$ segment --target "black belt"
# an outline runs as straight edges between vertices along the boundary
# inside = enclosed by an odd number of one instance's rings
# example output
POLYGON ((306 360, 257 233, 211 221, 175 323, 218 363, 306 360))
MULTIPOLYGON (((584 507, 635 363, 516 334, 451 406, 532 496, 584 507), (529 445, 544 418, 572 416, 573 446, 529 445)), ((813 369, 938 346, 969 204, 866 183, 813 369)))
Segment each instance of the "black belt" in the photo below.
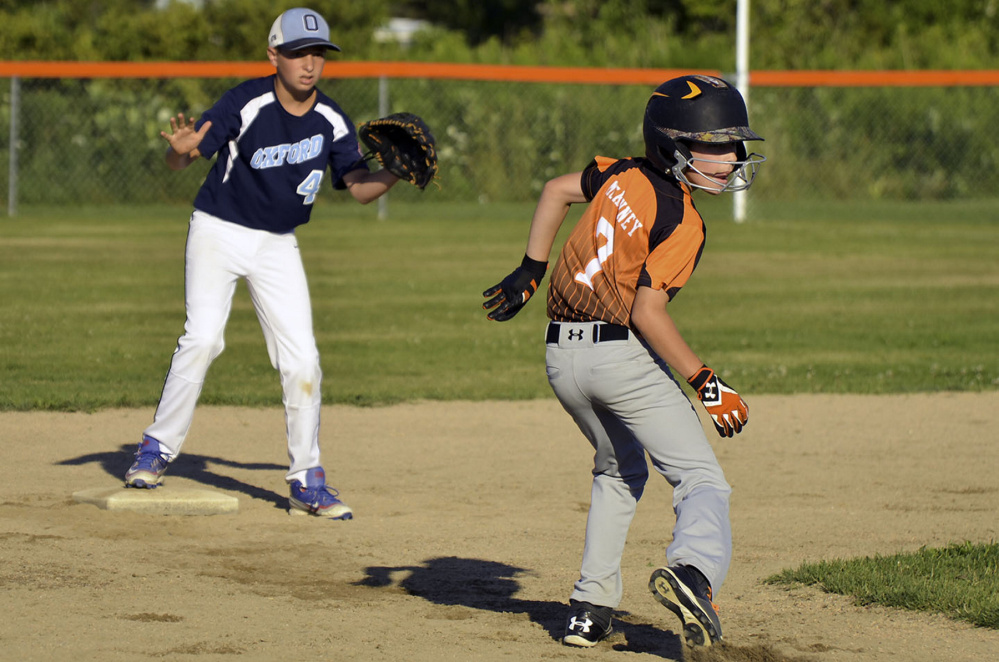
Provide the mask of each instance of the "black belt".
MULTIPOLYGON (((621 325, 611 324, 596 324, 592 325, 593 332, 592 341, 598 343, 612 341, 624 341, 628 340, 630 336, 630 332, 629 328, 621 325)), ((557 322, 550 322, 547 329, 546 338, 546 344, 558 344, 560 336, 560 330, 561 324, 557 322)))

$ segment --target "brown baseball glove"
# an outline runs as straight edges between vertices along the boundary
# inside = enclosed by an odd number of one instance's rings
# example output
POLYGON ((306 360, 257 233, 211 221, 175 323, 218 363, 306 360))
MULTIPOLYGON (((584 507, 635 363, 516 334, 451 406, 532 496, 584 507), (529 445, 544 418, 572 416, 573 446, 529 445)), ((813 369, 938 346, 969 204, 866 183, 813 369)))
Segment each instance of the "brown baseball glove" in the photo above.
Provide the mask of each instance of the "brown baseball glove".
POLYGON ((358 129, 358 137, 370 151, 364 158, 376 158, 383 167, 394 175, 416 186, 422 190, 437 176, 438 168, 435 139, 429 128, 421 118, 411 113, 397 113, 361 124, 358 129))

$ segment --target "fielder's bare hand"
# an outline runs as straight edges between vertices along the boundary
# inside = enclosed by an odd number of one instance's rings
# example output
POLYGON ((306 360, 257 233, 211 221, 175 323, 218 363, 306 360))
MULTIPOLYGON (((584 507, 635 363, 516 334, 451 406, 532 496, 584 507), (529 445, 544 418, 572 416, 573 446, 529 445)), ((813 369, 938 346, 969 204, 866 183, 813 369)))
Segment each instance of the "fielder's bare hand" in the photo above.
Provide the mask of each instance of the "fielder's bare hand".
POLYGON ((186 121, 183 113, 178 113, 177 118, 171 117, 170 122, 171 129, 170 133, 161 130, 161 136, 168 142, 173 153, 182 159, 171 159, 168 153, 168 162, 173 169, 181 169, 200 156, 198 148, 211 126, 211 121, 205 121, 200 130, 195 131, 196 120, 192 118, 186 121))
POLYGON ((483 292, 483 297, 492 297, 487 301, 483 303, 483 308, 492 311, 487 314, 488 319, 496 321, 507 321, 516 315, 536 291, 547 270, 547 263, 535 260, 525 255, 521 265, 510 274, 500 283, 483 292))
POLYGON ((712 419, 719 435, 723 437, 731 437, 742 430, 748 421, 748 406, 735 390, 728 386, 712 369, 703 365, 694 375, 688 379, 688 383, 695 389, 698 398, 702 403, 712 419))

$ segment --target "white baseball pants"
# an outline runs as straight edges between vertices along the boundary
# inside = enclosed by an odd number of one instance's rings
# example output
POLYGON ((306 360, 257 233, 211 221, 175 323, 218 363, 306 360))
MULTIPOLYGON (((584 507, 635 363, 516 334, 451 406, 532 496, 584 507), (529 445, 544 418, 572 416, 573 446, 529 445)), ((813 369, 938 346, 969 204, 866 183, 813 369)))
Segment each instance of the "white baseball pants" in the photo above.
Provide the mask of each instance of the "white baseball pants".
POLYGON ((186 321, 183 336, 179 339, 152 423, 143 433, 158 440, 163 451, 172 459, 179 453, 189 431, 208 368, 224 347, 224 333, 238 279, 244 278, 262 329, 271 363, 279 372, 283 393, 290 465, 286 480, 304 480, 307 469, 321 466, 318 439, 321 399, 320 387, 322 374, 313 329, 311 305, 305 273, 295 234, 281 235, 247 228, 195 210, 191 218, 186 249, 185 272, 186 321))
POLYGON ((732 552, 729 506, 730 487, 706 437, 699 418, 664 362, 630 332, 629 339, 595 343, 592 323, 560 323, 558 342, 547 343, 546 357, 549 382, 560 402, 595 449, 592 489, 581 571, 570 598, 602 606, 618 608, 623 594, 621 560, 628 531, 649 474, 645 453, 653 466, 673 487, 674 526, 673 539, 666 549, 667 565, 693 565, 705 575, 716 595, 727 574, 732 552))

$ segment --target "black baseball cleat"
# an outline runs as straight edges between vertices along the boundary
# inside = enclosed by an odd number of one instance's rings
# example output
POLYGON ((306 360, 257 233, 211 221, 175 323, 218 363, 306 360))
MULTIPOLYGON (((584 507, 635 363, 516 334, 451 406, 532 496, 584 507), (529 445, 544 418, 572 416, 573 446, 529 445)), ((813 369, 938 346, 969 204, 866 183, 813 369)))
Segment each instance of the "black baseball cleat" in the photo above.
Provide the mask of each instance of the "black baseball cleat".
POLYGON ((711 601, 711 590, 709 586, 701 590, 696 573, 684 566, 662 567, 654 571, 650 579, 649 588, 659 602, 669 609, 681 619, 685 643, 689 646, 710 646, 723 638, 716 606, 711 601))
POLYGON ((570 600, 570 610, 562 643, 566 645, 581 647, 592 647, 612 633, 611 618, 613 610, 609 607, 596 606, 590 603, 570 600))

